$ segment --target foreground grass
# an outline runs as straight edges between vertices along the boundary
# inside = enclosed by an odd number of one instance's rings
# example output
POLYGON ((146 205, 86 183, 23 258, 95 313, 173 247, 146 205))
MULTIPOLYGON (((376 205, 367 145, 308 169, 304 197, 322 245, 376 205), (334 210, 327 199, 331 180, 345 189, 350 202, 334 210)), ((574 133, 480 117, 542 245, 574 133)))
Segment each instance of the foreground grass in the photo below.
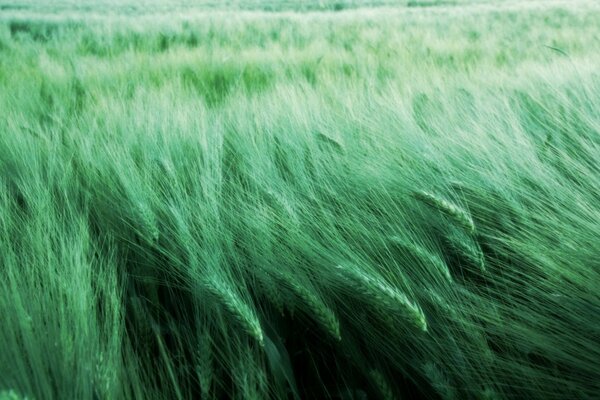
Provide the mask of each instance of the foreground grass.
POLYGON ((0 25, 0 354, 0 398, 66 399, 261 398, 530 398, 549 399, 596 398, 600 390, 600 269, 600 169, 600 99, 598 7, 589 2, 571 4, 465 8, 391 9, 306 14, 208 13, 189 16, 101 17, 89 18, 6 14, 0 25))

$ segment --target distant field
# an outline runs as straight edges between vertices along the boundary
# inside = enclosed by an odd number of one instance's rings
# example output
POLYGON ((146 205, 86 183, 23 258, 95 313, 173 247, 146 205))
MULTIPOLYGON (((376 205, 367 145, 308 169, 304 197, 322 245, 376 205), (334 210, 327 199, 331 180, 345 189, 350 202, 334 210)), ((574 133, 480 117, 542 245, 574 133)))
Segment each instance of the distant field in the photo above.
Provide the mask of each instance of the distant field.
POLYGON ((78 10, 91 11, 116 11, 120 13, 130 11, 136 13, 152 12, 158 10, 170 11, 179 10, 188 12, 192 10, 213 10, 217 9, 236 10, 249 10, 280 11, 284 10, 305 11, 313 10, 326 11, 340 11, 355 8, 363 8, 383 6, 406 7, 423 7, 445 5, 458 5, 482 3, 491 3, 500 4, 507 0, 365 0, 300 0, 296 1, 286 0, 277 1, 273 0, 226 0, 222 1, 210 0, 181 0, 177 1, 159 0, 148 0, 112 1, 108 0, 93 1, 89 0, 45 1, 26 0, 24 1, 0 1, 0 10, 32 10, 48 12, 58 12, 78 10))
POLYGON ((45 399, 524 399, 592 399, 600 397, 600 41, 600 3, 591 1, 316 1, 294 2, 232 1, 44 2, 0 1, 0 400, 45 399))

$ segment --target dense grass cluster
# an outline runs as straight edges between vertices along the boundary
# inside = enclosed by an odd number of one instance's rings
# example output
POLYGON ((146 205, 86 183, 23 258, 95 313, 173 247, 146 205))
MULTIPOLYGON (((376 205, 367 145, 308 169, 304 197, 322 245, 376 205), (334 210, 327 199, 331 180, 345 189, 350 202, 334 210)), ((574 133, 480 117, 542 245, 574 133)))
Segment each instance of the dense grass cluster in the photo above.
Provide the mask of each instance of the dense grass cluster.
POLYGON ((88 16, 39 15, 12 9, 0 15, 0 399, 321 399, 434 398, 449 399, 591 399, 600 396, 600 51, 600 7, 589 1, 459 7, 393 8, 306 14, 201 12, 192 15, 88 16))

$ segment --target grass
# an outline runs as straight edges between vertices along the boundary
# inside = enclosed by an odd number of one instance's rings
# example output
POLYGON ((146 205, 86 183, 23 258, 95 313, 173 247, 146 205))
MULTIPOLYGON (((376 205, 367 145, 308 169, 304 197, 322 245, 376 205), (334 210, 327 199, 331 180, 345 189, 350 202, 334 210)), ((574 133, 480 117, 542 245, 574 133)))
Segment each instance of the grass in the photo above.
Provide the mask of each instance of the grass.
POLYGON ((592 1, 548 2, 404 5, 312 12, 207 10, 201 7, 166 9, 158 3, 126 12, 120 8, 3 2, 0 20, 0 399, 362 398, 591 399, 600 395, 600 239, 600 113, 600 26, 600 7, 592 1))

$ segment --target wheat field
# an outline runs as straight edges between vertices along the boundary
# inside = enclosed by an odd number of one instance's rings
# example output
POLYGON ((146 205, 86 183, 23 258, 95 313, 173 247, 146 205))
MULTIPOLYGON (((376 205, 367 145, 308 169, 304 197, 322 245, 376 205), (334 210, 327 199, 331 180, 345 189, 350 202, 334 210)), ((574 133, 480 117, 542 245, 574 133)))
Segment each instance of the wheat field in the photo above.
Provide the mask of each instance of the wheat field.
POLYGON ((105 399, 598 399, 600 391, 600 3, 592 1, 249 1, 50 1, 0 0, 0 400, 105 399))

